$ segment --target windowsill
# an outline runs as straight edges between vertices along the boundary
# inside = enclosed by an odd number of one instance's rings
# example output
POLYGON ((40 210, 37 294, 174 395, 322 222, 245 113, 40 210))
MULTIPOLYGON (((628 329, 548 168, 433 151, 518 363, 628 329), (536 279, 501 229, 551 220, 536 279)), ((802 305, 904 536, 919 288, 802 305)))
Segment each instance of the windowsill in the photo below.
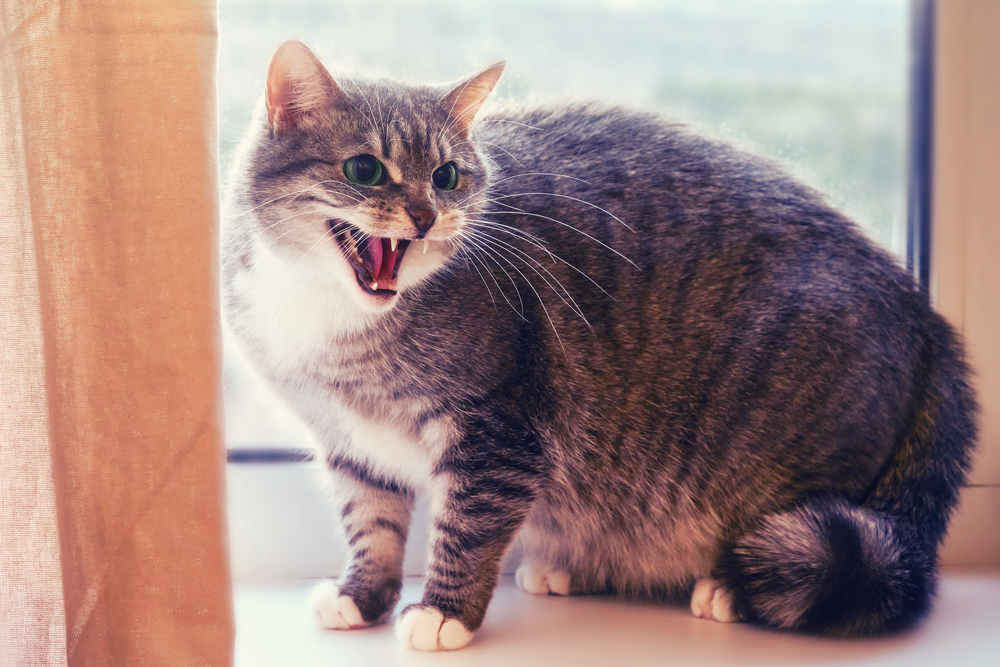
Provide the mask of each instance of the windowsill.
MULTIPOLYGON (((693 618, 685 608, 646 604, 634 604, 594 597, 563 598, 531 596, 519 590, 506 575, 493 600, 483 626, 469 647, 454 653, 432 656, 402 649, 396 641, 391 624, 349 632, 321 630, 313 620, 306 606, 314 581, 301 580, 278 583, 237 582, 235 589, 237 632, 235 667, 286 667, 343 665, 456 665, 533 667, 555 665, 668 665, 678 667, 689 665, 825 665, 846 663, 871 667, 931 665, 994 666, 1000 653, 1000 572, 951 569, 943 577, 935 611, 920 628, 901 636, 868 640, 832 640, 772 632, 745 625, 728 625, 693 618)), ((421 579, 409 577, 399 607, 419 600, 421 579)))

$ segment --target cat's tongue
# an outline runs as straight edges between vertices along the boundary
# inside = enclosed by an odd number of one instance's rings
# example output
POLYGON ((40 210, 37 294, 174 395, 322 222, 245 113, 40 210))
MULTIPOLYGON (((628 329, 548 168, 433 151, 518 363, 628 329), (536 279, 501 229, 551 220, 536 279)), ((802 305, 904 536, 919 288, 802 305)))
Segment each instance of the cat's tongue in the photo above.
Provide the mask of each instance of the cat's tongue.
POLYGON ((389 239, 372 237, 360 256, 373 277, 372 290, 380 289, 395 290, 396 286, 396 279, 393 275, 395 264, 399 249, 393 250, 389 239))

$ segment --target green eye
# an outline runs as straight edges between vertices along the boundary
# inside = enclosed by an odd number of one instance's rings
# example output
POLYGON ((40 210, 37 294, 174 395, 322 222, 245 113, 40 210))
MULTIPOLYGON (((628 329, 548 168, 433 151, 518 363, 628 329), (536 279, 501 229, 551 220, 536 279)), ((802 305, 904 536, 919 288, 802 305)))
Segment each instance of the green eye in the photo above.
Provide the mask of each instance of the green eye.
POLYGON ((379 185, 382 182, 384 171, 382 163, 372 155, 365 154, 349 158, 344 165, 344 175, 353 183, 369 186, 379 185))
POLYGON ((452 190, 458 185, 458 171, 454 162, 449 162, 435 170, 432 175, 432 180, 435 186, 442 190, 452 190))

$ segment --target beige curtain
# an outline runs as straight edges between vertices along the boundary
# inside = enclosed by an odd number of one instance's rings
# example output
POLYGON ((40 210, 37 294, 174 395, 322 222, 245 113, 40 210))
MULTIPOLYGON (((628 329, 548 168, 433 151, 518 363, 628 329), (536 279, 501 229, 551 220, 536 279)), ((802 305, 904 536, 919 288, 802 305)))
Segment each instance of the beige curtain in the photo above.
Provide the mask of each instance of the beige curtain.
POLYGON ((216 15, 214 0, 0 0, 0 465, 0 666, 230 665, 232 630, 229 577, 224 541, 223 454, 219 434, 219 370, 216 265, 217 188, 215 94, 216 15))

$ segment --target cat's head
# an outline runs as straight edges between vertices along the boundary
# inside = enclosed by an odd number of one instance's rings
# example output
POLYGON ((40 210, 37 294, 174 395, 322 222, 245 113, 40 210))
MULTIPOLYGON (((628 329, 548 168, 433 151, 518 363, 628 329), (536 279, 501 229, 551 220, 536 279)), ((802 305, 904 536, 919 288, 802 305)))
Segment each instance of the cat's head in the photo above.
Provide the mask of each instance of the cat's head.
POLYGON ((457 247, 455 242, 486 198, 488 167, 469 137, 473 120, 504 70, 501 62, 456 85, 438 88, 344 78, 337 81, 304 44, 288 41, 276 50, 267 72, 265 101, 266 115, 248 164, 245 199, 262 228, 258 232, 275 253, 329 279, 365 312, 383 312, 393 307, 399 293, 415 286, 445 266, 457 247))

